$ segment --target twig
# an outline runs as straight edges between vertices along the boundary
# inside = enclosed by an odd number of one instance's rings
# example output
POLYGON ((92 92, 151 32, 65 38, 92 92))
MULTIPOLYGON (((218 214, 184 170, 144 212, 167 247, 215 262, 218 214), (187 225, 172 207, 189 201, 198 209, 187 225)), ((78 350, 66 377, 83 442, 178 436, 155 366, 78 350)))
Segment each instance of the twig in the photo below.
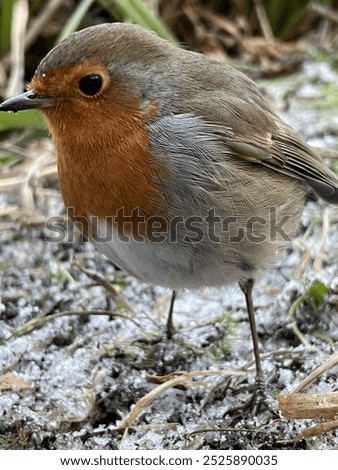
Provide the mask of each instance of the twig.
POLYGON ((11 44, 10 59, 12 67, 11 68, 11 72, 5 94, 6 97, 10 97, 22 91, 24 76, 24 40, 28 18, 28 0, 19 0, 14 5, 11 29, 11 44))
POLYGON ((284 418, 293 419, 317 419, 319 418, 327 420, 338 419, 338 392, 333 392, 331 393, 322 393, 318 394, 294 393, 286 395, 280 395, 278 399, 279 401, 279 410, 284 418))
POLYGON ((171 388, 186 384, 190 380, 198 376, 209 376, 220 375, 224 376, 241 375, 247 375, 247 372, 242 372, 230 370, 219 370, 215 371, 209 370, 203 370, 199 371, 195 371, 190 373, 185 371, 178 371, 166 377, 174 377, 162 383, 144 396, 137 402, 130 413, 119 427, 114 429, 114 431, 120 431, 124 430, 123 436, 120 445, 120 449, 122 449, 129 430, 140 414, 142 412, 157 398, 168 389, 171 388))
POLYGON ((45 6, 42 10, 40 14, 32 21, 27 33, 25 41, 25 48, 26 50, 32 45, 51 19, 64 2, 64 0, 50 0, 45 6))
POLYGON ((279 444, 291 444, 310 437, 317 437, 324 433, 331 432, 338 428, 338 420, 331 421, 325 421, 327 422, 317 424, 309 428, 307 428, 292 439, 282 440, 277 440, 276 443, 279 444))
POLYGON ((33 159, 33 156, 31 152, 26 149, 14 144, 10 142, 1 142, 0 145, 0 150, 12 153, 21 157, 29 159, 33 159))
POLYGON ((0 217, 10 216, 17 215, 19 210, 18 206, 14 205, 11 205, 7 204, 9 205, 0 206, 0 217))
POLYGON ((10 337, 17 337, 25 335, 35 330, 40 328, 51 321, 61 317, 74 315, 79 316, 104 315, 109 316, 113 318, 122 318, 133 322, 136 326, 140 326, 138 322, 134 319, 124 314, 118 313, 113 311, 103 310, 85 310, 83 311, 68 311, 60 312, 50 315, 42 317, 37 317, 27 322, 21 327, 14 331, 10 337))
POLYGON ((207 9, 207 8, 196 5, 194 9, 198 14, 198 15, 216 26, 222 30, 226 32, 240 42, 242 41, 242 35, 237 25, 233 21, 229 20, 223 16, 218 15, 207 9))
MULTIPOLYGON (((46 25, 51 19, 64 2, 64 0, 50 0, 44 7, 41 11, 39 15, 32 21, 28 28, 27 33, 25 37, 22 41, 23 47, 25 51, 35 42, 37 38, 46 26, 46 25)), ((2 64, 3 68, 7 71, 9 69, 11 62, 10 55, 8 54, 2 58, 2 64)))
POLYGON ((313 2, 312 4, 311 2, 308 8, 315 13, 328 19, 333 22, 338 23, 338 14, 332 9, 324 5, 317 3, 313 2))
POLYGON ((331 356, 322 364, 319 366, 311 373, 296 387, 289 393, 292 394, 299 393, 301 392, 311 384, 322 374, 331 368, 337 365, 338 363, 338 351, 331 356))
POLYGON ((74 266, 93 280, 104 287, 107 291, 123 305, 128 311, 134 315, 136 314, 133 308, 121 295, 114 286, 114 285, 104 278, 96 273, 85 268, 76 260, 72 259, 71 265, 74 266))
POLYGON ((274 42, 276 40, 275 39, 270 23, 262 0, 254 0, 254 4, 258 21, 260 25, 261 30, 266 40, 274 42))

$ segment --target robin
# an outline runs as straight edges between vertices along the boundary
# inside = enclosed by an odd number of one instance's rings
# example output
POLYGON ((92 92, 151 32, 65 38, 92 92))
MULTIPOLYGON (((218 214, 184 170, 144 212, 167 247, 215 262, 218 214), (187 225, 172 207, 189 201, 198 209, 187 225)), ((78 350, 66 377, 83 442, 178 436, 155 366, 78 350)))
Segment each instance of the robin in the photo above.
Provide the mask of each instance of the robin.
MULTIPOLYGON (((254 348, 257 384, 263 381, 252 297, 253 282, 278 258, 281 251, 297 232, 307 192, 311 189, 327 202, 338 204, 338 179, 298 134, 281 120, 251 80, 228 65, 199 54, 180 49, 138 26, 115 23, 95 26, 74 33, 51 50, 41 62, 25 93, 10 99, 0 105, 2 111, 17 111, 34 108, 43 112, 58 154, 58 171, 63 199, 75 222, 100 251, 128 273, 144 281, 174 289, 172 308, 176 289, 215 286, 238 282, 245 295, 254 348)), ((167 323, 172 331, 171 314, 167 323)))

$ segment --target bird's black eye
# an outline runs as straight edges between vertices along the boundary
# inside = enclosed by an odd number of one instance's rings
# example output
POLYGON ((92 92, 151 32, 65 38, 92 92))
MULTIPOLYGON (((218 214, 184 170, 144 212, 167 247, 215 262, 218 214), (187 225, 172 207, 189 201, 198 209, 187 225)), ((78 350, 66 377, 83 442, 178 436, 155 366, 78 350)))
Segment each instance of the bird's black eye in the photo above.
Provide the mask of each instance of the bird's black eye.
POLYGON ((97 94, 101 89, 103 83, 103 79, 101 75, 92 73, 94 74, 90 74, 83 77, 79 80, 79 88, 82 93, 88 96, 93 96, 97 94))

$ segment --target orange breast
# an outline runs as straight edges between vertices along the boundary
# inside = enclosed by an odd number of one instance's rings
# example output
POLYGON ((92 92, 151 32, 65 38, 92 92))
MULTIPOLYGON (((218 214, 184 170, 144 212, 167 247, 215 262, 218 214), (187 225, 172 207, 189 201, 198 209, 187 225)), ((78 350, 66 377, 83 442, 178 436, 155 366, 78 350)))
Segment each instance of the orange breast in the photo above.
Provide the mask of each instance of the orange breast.
POLYGON ((44 113, 56 147, 58 156, 58 167, 62 196, 74 219, 81 222, 83 231, 90 236, 92 228, 88 221, 88 216, 95 216, 100 219, 106 219, 109 224, 113 224, 126 233, 145 235, 147 218, 164 214, 166 202, 160 186, 155 181, 160 177, 168 177, 170 172, 164 165, 159 163, 152 155, 149 136, 146 130, 144 116, 140 111, 137 102, 131 101, 117 93, 111 93, 106 98, 92 103, 86 108, 86 102, 74 106, 74 101, 62 102, 55 108, 45 109, 44 113))

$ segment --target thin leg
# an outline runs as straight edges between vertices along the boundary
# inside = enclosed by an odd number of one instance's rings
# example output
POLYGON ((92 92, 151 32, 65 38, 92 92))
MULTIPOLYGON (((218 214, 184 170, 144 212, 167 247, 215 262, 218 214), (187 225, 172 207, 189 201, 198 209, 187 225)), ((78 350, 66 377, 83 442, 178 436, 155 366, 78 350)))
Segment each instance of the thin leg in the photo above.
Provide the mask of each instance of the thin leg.
POLYGON ((251 331, 255 361, 256 371, 256 390, 250 399, 243 405, 238 407, 238 410, 252 407, 253 415, 258 415, 262 405, 275 416, 278 416, 275 411, 271 407, 267 401, 267 398, 265 392, 265 381, 261 363, 259 347, 259 342, 255 319, 252 293, 254 282, 252 278, 239 285, 245 296, 247 309, 251 331))
POLYGON ((259 347, 259 340, 256 326, 252 294, 254 283, 254 279, 250 279, 245 282, 239 284, 241 289, 245 296, 248 315, 252 338, 256 372, 256 383, 252 394, 247 401, 227 410, 225 414, 240 417, 242 417, 242 412, 249 409, 254 416, 258 414, 263 406, 275 417, 278 417, 278 415, 268 402, 265 392, 265 381, 261 363, 259 347))
POLYGON ((264 382, 264 377, 261 365, 260 353, 259 348, 259 342, 256 325, 252 295, 252 291, 254 283, 254 279, 248 279, 244 284, 240 284, 240 287, 243 292, 245 296, 247 309, 249 320, 252 338, 255 361, 256 371, 256 379, 258 383, 264 382))
POLYGON ((172 339, 173 336, 175 332, 175 330, 173 322, 173 315, 174 305, 176 297, 176 290, 173 290, 170 304, 169 309, 166 327, 166 334, 168 339, 172 339))

